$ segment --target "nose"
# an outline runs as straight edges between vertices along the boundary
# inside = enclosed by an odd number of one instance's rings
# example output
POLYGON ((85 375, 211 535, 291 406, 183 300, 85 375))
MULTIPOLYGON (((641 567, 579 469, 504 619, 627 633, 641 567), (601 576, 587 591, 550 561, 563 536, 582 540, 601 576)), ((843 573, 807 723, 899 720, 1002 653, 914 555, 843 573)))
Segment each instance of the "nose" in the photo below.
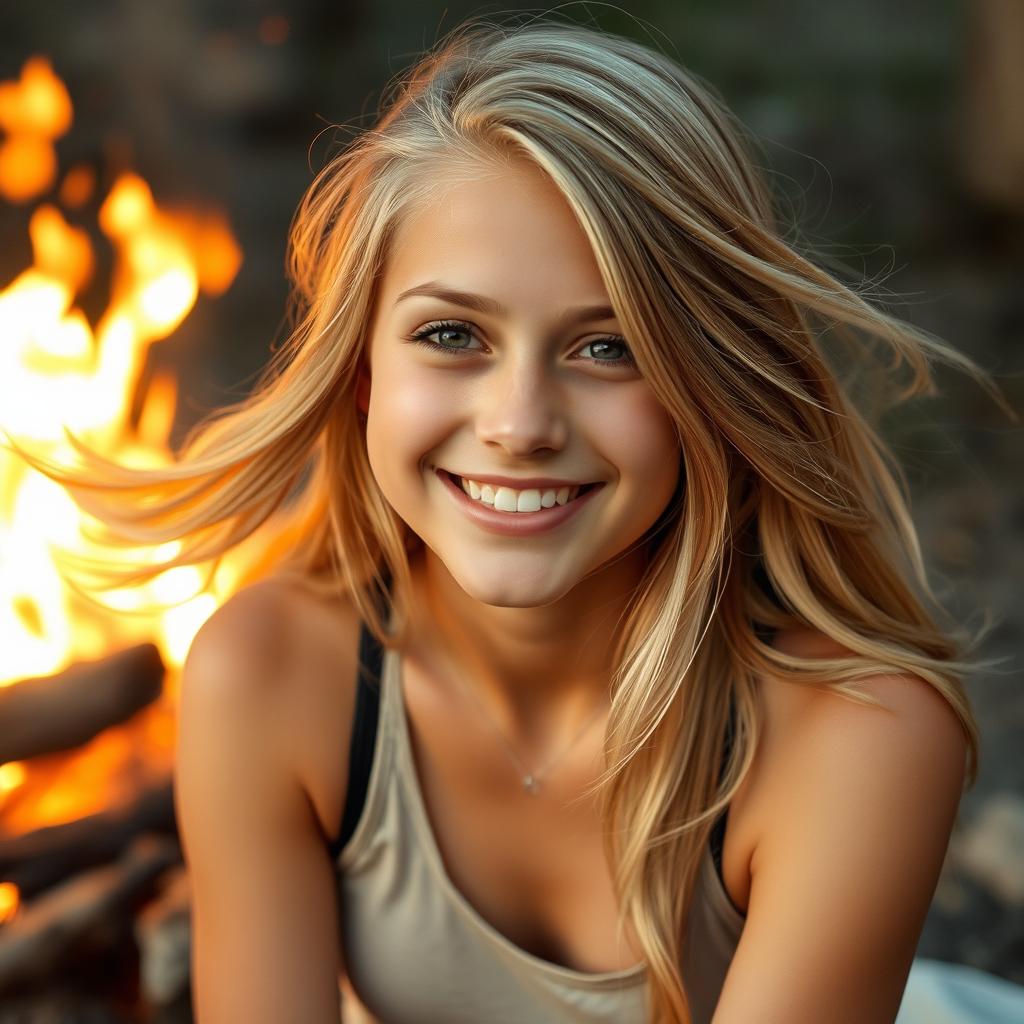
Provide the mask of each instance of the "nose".
POLYGON ((563 392, 548 376, 540 355, 512 359, 479 382, 480 391, 476 405, 476 431, 478 439, 485 445, 503 447, 511 456, 521 456, 545 449, 561 450, 567 442, 569 430, 569 408, 563 392))

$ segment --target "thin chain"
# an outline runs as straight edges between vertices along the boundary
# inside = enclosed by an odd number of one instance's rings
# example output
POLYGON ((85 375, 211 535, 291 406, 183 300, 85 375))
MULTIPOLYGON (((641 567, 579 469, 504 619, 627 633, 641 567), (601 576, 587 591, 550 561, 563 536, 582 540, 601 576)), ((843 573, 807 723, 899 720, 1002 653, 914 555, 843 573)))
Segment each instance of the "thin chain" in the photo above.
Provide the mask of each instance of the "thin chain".
POLYGON ((518 755, 483 703, 469 685, 464 681, 459 673, 453 672, 459 684, 478 706, 511 755, 518 764, 523 773, 521 779, 524 789, 533 796, 540 792, 540 778, 576 744, 586 731, 605 709, 604 703, 598 707, 595 713, 587 720, 568 745, 558 754, 537 771, 531 772, 518 755))

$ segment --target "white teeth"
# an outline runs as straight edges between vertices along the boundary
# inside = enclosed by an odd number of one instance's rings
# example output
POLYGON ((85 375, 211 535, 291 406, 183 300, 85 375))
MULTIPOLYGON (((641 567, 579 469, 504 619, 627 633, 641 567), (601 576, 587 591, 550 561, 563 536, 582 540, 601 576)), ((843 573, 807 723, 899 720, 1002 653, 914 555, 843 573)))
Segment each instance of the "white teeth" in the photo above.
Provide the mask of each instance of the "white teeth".
POLYGON ((460 477, 462 490, 473 499, 492 506, 500 511, 524 513, 538 511, 542 508, 550 508, 556 504, 563 505, 577 496, 581 488, 577 486, 543 490, 533 489, 518 491, 508 487, 491 485, 460 477))

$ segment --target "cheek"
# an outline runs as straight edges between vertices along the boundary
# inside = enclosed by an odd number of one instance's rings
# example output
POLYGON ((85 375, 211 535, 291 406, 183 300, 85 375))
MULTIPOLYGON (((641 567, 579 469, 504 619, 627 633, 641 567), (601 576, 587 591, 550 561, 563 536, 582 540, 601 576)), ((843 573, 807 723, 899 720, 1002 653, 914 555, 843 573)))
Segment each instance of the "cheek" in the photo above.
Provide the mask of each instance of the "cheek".
POLYGON ((673 422, 665 410, 650 393, 640 392, 634 396, 623 396, 624 400, 606 403, 599 420, 595 425, 604 441, 603 447, 610 460, 619 467, 622 474, 638 481, 649 481, 653 498, 665 491, 670 495, 675 486, 680 458, 680 447, 673 422))
POLYGON ((445 437, 449 431, 453 406, 450 388, 443 388, 429 375, 407 368, 401 371, 391 369, 375 375, 367 425, 367 443, 370 460, 378 479, 392 467, 400 467, 403 473, 410 466, 415 467, 417 460, 445 437))

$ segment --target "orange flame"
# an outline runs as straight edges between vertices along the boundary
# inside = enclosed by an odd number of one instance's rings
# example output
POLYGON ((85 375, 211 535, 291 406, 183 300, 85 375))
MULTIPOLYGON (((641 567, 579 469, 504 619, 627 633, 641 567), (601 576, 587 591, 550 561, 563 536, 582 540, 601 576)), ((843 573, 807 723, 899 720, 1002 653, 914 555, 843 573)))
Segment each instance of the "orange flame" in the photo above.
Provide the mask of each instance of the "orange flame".
POLYGON ((67 132, 72 122, 72 104, 66 89, 45 57, 37 56, 25 62, 19 81, 0 83, 0 126, 9 136, 0 146, 0 193, 11 202, 23 202, 48 190, 56 179, 57 163, 52 141, 67 132))
POLYGON ((19 903, 19 895, 17 887, 12 883, 5 882, 0 884, 0 924, 14 916, 17 910, 19 903))
MULTIPOLYGON (((161 466, 174 460, 168 441, 174 418, 178 385, 171 375, 154 375, 139 395, 149 345, 170 335, 194 307, 199 291, 216 296, 231 286, 243 257, 223 214, 160 209, 144 179, 128 172, 117 178, 99 207, 99 227, 113 242, 116 261, 109 303, 94 328, 75 304, 76 295, 92 279, 95 263, 89 232, 68 222, 56 203, 42 203, 28 221, 34 262, 0 293, 0 427, 58 462, 74 460, 64 436, 64 427, 102 454, 128 465, 161 466)), ((85 517, 61 487, 28 467, 5 448, 0 448, 0 633, 5 639, 0 686, 62 670, 76 660, 94 658, 135 642, 153 641, 171 670, 179 669, 196 630, 236 585, 244 568, 238 558, 225 560, 209 590, 194 596, 204 580, 198 567, 175 567, 143 585, 105 593, 104 602, 129 614, 111 616, 85 602, 65 585, 51 556, 51 545, 94 555, 81 531, 85 517)), ((161 699, 121 727, 109 729, 75 752, 0 765, 0 830, 14 833, 75 818, 108 806, 169 771, 174 735, 174 700, 169 686, 161 699)), ((0 83, 0 126, 9 136, 0 148, 0 195, 20 203, 50 188, 57 179, 52 140, 70 128, 71 99, 44 57, 28 60, 18 82, 0 83)), ((70 170, 56 198, 66 209, 80 206, 92 195, 96 177, 88 167, 70 170)), ((17 907, 17 889, 0 883, 0 922, 17 907)), ((154 561, 176 554, 179 546, 173 542, 152 550, 154 561)))

